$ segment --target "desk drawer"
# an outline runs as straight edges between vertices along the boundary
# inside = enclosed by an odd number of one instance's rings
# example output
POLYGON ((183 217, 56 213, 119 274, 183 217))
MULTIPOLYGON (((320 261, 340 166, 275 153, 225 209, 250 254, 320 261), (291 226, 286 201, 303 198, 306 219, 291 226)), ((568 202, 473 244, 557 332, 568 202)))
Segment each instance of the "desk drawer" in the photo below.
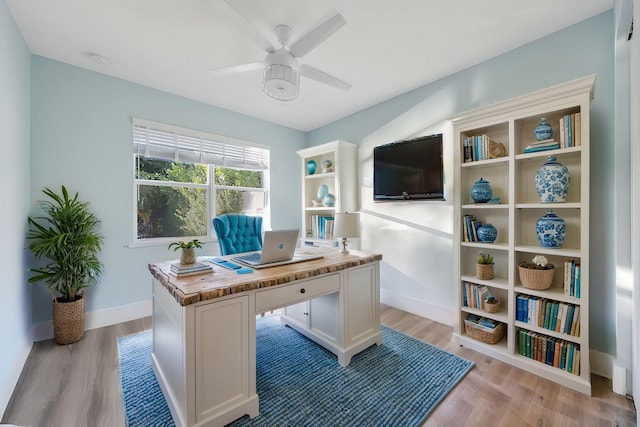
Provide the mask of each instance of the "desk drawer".
POLYGON ((260 313, 267 310, 280 308, 302 301, 308 300, 320 295, 340 290, 340 281, 339 274, 330 275, 285 285, 272 287, 256 292, 256 312, 260 313))

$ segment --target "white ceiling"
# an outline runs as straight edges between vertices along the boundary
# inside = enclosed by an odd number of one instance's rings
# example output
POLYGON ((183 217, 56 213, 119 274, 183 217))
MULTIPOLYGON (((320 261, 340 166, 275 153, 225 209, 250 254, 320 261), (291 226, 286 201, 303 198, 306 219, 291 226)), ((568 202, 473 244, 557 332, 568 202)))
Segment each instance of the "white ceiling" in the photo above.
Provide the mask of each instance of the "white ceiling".
POLYGON ((284 23, 293 29, 292 41, 336 11, 343 15, 348 24, 299 60, 353 84, 348 93, 301 77, 300 96, 292 101, 275 101, 261 92, 261 71, 219 76, 207 71, 218 67, 263 60, 266 54, 210 0, 5 0, 31 52, 38 55, 304 131, 309 131, 365 108, 478 63, 612 8, 614 0, 492 0, 488 1, 468 0, 228 0, 229 4, 277 47, 273 27, 284 23), (90 58, 90 52, 100 53, 109 63, 100 65, 90 58))

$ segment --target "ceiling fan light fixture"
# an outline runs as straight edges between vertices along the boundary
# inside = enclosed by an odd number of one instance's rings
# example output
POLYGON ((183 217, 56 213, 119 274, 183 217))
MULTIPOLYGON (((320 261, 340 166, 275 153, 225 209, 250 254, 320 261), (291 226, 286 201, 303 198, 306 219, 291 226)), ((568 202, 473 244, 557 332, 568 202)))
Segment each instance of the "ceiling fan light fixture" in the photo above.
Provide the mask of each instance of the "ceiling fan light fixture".
POLYGON ((263 77, 263 91, 272 98, 285 101, 296 99, 299 92, 299 87, 300 75, 298 70, 288 65, 278 64, 270 64, 265 67, 263 77))

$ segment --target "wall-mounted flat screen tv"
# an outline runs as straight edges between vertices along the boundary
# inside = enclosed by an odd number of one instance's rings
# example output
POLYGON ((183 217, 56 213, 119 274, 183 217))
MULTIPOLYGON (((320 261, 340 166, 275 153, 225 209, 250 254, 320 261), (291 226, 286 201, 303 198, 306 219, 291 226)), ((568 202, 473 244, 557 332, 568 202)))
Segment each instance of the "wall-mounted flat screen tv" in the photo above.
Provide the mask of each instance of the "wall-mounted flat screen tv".
POLYGON ((444 200, 443 144, 442 134, 435 134, 374 147, 373 184, 373 193, 374 201, 432 200, 444 200))

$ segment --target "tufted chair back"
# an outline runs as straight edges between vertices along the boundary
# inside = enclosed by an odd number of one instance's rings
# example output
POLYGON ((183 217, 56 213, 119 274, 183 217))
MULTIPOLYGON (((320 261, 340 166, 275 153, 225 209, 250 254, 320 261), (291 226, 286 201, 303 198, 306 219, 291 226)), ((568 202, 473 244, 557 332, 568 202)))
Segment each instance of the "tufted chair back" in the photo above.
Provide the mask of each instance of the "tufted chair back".
POLYGON ((221 255, 225 255, 258 250, 262 249, 262 217, 257 217, 238 214, 223 214, 213 219, 213 225, 217 235, 220 248, 221 255))

